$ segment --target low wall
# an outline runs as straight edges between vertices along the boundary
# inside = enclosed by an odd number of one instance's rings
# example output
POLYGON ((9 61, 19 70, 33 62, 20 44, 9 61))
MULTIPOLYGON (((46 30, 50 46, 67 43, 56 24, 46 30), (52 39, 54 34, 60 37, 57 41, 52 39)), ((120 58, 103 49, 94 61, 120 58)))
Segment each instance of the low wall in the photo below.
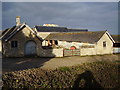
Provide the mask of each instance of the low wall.
POLYGON ((58 48, 60 49, 43 49, 42 57, 63 57, 63 48, 58 48))
POLYGON ((113 53, 120 53, 120 47, 118 48, 113 48, 113 53))
POLYGON ((96 55, 96 49, 94 48, 80 48, 80 56, 91 55, 96 55))

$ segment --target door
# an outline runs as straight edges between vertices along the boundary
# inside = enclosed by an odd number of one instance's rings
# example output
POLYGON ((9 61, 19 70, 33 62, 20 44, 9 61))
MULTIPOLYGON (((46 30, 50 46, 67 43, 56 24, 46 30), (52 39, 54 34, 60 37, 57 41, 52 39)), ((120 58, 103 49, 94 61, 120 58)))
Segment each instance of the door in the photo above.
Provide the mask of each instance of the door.
POLYGON ((26 56, 31 55, 36 55, 36 43, 33 41, 28 41, 27 43, 26 41, 25 48, 25 55, 28 55, 26 56))

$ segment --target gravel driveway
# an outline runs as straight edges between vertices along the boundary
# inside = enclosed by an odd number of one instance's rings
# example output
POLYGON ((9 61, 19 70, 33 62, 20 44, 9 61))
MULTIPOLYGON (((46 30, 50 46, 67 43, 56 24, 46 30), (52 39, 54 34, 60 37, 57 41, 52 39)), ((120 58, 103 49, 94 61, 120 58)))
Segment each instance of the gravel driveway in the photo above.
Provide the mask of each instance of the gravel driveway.
POLYGON ((95 56, 87 56, 83 57, 77 56, 70 57, 58 58, 37 58, 39 57, 33 58, 6 58, 2 59, 2 69, 3 73, 13 71, 23 70, 33 68, 37 68, 39 67, 43 69, 55 69, 59 67, 66 66, 72 66, 88 62, 103 61, 112 61, 119 60, 118 56, 120 56, 120 54, 115 54, 117 55, 111 55, 95 56))

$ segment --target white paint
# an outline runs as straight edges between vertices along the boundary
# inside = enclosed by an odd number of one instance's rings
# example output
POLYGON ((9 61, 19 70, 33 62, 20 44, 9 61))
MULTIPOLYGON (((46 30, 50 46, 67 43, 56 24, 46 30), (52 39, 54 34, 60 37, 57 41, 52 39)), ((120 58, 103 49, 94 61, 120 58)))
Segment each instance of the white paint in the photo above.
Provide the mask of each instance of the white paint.
POLYGON ((43 50, 42 53, 43 51, 42 57, 63 57, 63 48, 58 48, 60 49, 43 49, 43 50))
POLYGON ((120 53, 120 48, 113 48, 113 53, 120 53))
POLYGON ((90 55, 96 55, 97 53, 96 52, 96 48, 80 48, 80 54, 81 56, 90 55))

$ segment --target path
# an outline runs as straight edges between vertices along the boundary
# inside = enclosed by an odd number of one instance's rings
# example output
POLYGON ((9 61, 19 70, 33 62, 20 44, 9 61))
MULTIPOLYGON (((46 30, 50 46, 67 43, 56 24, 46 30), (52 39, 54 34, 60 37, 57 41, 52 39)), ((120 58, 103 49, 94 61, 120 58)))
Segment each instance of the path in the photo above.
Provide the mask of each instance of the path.
POLYGON ((33 68, 37 68, 39 67, 43 69, 55 69, 59 67, 66 66, 72 66, 88 62, 103 61, 112 61, 119 60, 118 56, 120 56, 120 54, 115 54, 117 55, 111 55, 95 56, 88 56, 84 57, 76 56, 71 57, 57 58, 4 58, 2 61, 2 67, 3 73, 6 72, 12 71, 23 70, 33 68))

